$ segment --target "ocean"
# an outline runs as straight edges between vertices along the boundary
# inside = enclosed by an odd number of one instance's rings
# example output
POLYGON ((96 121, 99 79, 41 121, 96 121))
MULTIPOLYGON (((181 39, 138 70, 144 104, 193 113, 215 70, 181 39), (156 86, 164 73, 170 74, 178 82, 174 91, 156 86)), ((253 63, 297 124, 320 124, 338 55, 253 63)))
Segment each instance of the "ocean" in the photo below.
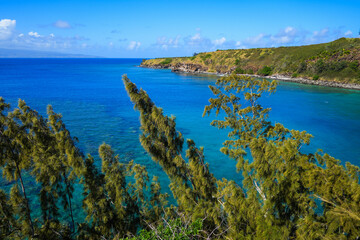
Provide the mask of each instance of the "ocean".
MULTIPOLYGON (((140 68, 141 59, 0 59, 0 95, 15 108, 19 98, 25 100, 30 107, 45 115, 47 105, 51 103, 55 112, 63 114, 63 120, 73 136, 80 138, 79 146, 85 154, 92 154, 97 160, 97 148, 104 142, 110 144, 123 163, 132 160, 147 167, 150 175, 158 175, 165 190, 169 182, 166 176, 158 165, 154 163, 139 143, 139 113, 135 111, 124 88, 121 78, 124 73, 140 88, 145 89, 157 106, 163 108, 166 114, 176 116, 177 127, 183 134, 185 139, 192 138, 198 146, 204 146, 205 160, 210 164, 210 169, 217 178, 227 178, 240 182, 243 176, 235 171, 236 162, 219 152, 227 133, 210 126, 210 122, 214 119, 214 115, 202 117, 203 110, 212 94, 208 86, 215 84, 217 76, 183 74, 173 73, 169 70, 140 68)), ((265 96, 261 101, 265 107, 271 107, 270 120, 281 123, 287 128, 306 131, 314 136, 309 147, 304 148, 303 151, 315 151, 319 149, 344 162, 360 165, 360 91, 299 84, 280 81, 276 93, 270 96, 265 96)), ((32 194, 36 194, 35 188, 32 194)))

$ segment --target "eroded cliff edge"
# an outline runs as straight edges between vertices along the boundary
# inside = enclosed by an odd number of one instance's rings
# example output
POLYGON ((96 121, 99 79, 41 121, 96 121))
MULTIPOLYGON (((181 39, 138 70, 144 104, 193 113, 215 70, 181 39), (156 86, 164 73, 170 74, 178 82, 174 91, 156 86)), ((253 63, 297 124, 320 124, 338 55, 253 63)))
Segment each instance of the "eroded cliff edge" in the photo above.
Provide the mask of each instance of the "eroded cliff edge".
POLYGON ((160 58, 145 60, 139 66, 160 69, 170 69, 174 72, 179 72, 195 74, 217 74, 221 75, 234 73, 297 82, 309 84, 355 89, 360 89, 360 39, 352 38, 342 38, 332 42, 321 44, 293 47, 265 48, 249 49, 227 50, 218 50, 214 52, 196 53, 191 57, 160 58))

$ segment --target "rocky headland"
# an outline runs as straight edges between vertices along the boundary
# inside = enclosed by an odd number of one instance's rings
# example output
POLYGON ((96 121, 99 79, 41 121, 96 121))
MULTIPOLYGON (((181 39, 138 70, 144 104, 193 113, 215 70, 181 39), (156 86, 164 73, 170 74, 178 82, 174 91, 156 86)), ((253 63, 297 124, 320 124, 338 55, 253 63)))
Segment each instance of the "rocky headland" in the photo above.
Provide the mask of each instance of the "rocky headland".
POLYGON ((212 52, 196 53, 191 57, 160 58, 144 60, 139 66, 158 69, 170 69, 174 72, 188 73, 193 74, 204 74, 221 75, 236 74, 295 82, 299 83, 360 90, 360 39, 356 38, 342 38, 335 41, 327 43, 303 46, 289 47, 245 49, 219 50, 212 52))
MULTIPOLYGON (((332 81, 320 80, 314 80, 306 78, 293 77, 285 75, 276 74, 269 76, 263 76, 255 74, 238 74, 241 75, 278 80, 306 84, 324 86, 341 88, 350 89, 360 90, 360 84, 348 83, 344 83, 332 81)), ((232 71, 220 72, 213 72, 207 71, 210 69, 205 66, 199 64, 187 63, 177 63, 176 65, 166 64, 153 64, 155 65, 143 63, 139 66, 141 67, 157 69, 170 69, 176 73, 199 74, 207 74, 221 76, 228 75, 232 73, 232 71)))

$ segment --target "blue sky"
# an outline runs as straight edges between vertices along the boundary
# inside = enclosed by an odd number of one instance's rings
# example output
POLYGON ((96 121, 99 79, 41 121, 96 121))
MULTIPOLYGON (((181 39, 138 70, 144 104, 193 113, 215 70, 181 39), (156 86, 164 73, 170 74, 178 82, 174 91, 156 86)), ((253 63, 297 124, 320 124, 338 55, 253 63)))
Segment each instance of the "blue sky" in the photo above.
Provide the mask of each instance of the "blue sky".
POLYGON ((191 55, 195 52, 212 51, 217 49, 267 47, 301 45, 318 43, 330 41, 342 37, 358 37, 360 25, 360 0, 353 0, 333 1, 329 0, 311 1, 306 0, 298 1, 265 1, 261 0, 253 1, 214 1, 210 0, 204 1, 156 1, 90 0, 85 1, 81 0, 30 0, 0 0, 0 48, 15 49, 25 49, 93 55, 107 57, 139 57, 186 56, 191 55))

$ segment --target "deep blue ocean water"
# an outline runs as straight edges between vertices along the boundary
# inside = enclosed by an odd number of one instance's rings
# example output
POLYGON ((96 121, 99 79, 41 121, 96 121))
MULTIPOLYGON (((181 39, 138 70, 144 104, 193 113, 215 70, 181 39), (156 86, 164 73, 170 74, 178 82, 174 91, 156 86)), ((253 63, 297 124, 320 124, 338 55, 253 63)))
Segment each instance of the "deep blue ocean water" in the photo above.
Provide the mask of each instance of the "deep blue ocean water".
MULTIPOLYGON (((219 150, 227 134, 209 125, 214 116, 202 117, 203 110, 212 94, 208 87, 216 82, 216 76, 198 76, 173 73, 169 70, 157 70, 136 67, 141 63, 141 59, 0 59, 0 95, 14 107, 20 97, 32 108, 45 115, 47 105, 51 104, 56 112, 61 113, 68 129, 80 140, 79 147, 87 154, 97 155, 98 146, 104 142, 110 144, 123 161, 135 160, 135 162, 146 166, 150 174, 159 175, 164 189, 168 182, 160 167, 151 160, 139 143, 139 113, 134 110, 125 90, 121 78, 124 73, 140 87, 146 90, 157 106, 162 107, 167 115, 176 115, 178 129, 183 133, 184 137, 194 139, 198 146, 205 146, 205 158, 217 178, 226 178, 240 181, 242 174, 236 173, 234 161, 221 154, 219 150)), ((336 158, 360 165, 360 91, 280 82, 277 91, 274 95, 263 97, 262 104, 273 109, 270 115, 272 121, 283 123, 287 128, 307 131, 314 136, 311 145, 303 151, 314 151, 320 148, 336 158)))

